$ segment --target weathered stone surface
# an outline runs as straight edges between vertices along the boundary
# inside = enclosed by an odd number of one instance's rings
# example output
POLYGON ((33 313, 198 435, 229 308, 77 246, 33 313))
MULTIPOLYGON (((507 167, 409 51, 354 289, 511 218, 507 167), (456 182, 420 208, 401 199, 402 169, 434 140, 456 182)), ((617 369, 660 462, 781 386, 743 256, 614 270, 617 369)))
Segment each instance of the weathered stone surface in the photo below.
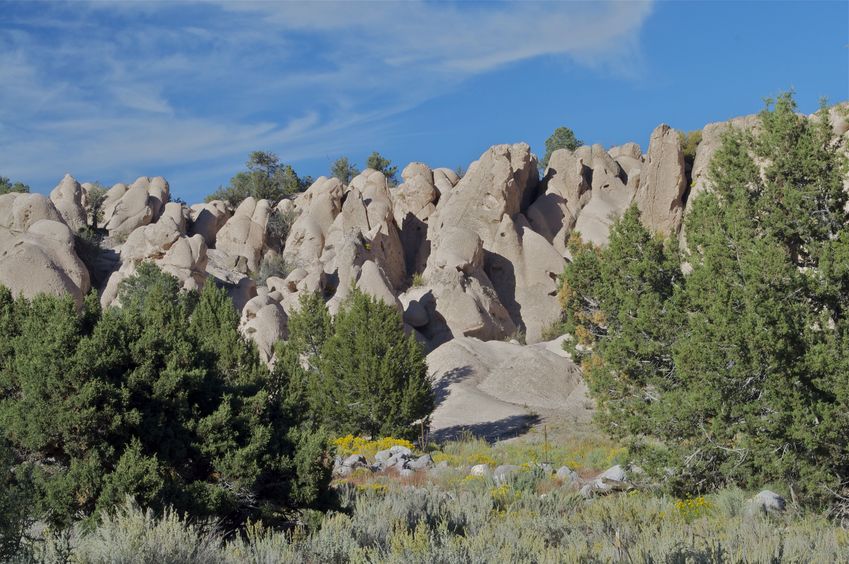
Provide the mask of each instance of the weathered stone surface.
POLYGON ((272 206, 268 200, 257 200, 249 196, 238 207, 232 216, 217 233, 216 248, 232 258, 232 268, 242 272, 254 272, 258 270, 260 261, 266 244, 266 229, 272 206))
POLYGON ((169 186, 163 177, 141 177, 128 187, 120 183, 112 187, 107 193, 102 207, 103 215, 100 227, 107 229, 111 237, 125 237, 137 228, 147 225, 157 220, 169 198, 169 186))
POLYGON ((362 467, 367 466, 367 460, 363 455, 359 454, 352 454, 343 460, 342 465, 353 468, 362 467))
POLYGON ((202 236, 209 248, 215 248, 216 239, 218 232, 232 215, 232 211, 226 202, 219 200, 215 200, 210 202, 202 204, 196 204, 191 207, 191 221, 190 234, 193 235, 197 234, 202 236))
POLYGON ((579 158, 573 153, 565 149, 559 149, 552 154, 543 181, 543 194, 528 207, 526 215, 533 229, 551 243, 561 255, 565 255, 568 236, 575 224, 577 215, 590 198, 590 185, 587 179, 591 169, 585 165, 583 159, 579 158))
POLYGON ((75 233, 87 225, 87 216, 86 211, 83 205, 83 191, 81 186, 71 175, 66 174, 62 180, 50 193, 50 198, 59 213, 68 227, 75 233))
POLYGON ((402 301, 403 313, 403 318, 404 322, 415 328, 423 327, 429 323, 429 316, 426 308, 417 300, 410 300, 405 306, 402 301))
POLYGON ((408 468, 415 471, 424 470, 433 466, 434 464, 433 460, 430 454, 425 454, 413 460, 408 463, 408 468))
POLYGON ((565 485, 570 484, 574 482, 579 478, 576 472, 567 466, 561 466, 556 472, 556 477, 565 485))
POLYGON ((185 209, 181 204, 170 203, 165 205, 158 222, 138 228, 131 232, 126 241, 119 249, 120 257, 120 266, 109 278, 101 295, 101 305, 105 307, 117 304, 118 291, 121 282, 134 274, 139 264, 146 261, 152 261, 163 271, 177 277, 185 290, 199 290, 207 279, 207 248, 203 237, 199 235, 186 236, 186 216, 185 209))
POLYGON ((480 435, 489 439, 504 438, 527 428, 534 420, 531 410, 555 410, 567 413, 579 420, 589 420, 590 414, 586 407, 587 392, 578 368, 565 355, 565 351, 551 352, 542 344, 526 346, 498 341, 482 341, 472 338, 458 337, 432 351, 426 358, 437 398, 437 407, 432 417, 432 433, 441 438, 451 438, 466 428, 477 429, 480 435))
POLYGON ((770 490, 762 490, 748 501, 748 510, 751 512, 757 512, 765 514, 778 513, 784 512, 786 507, 786 502, 784 498, 778 494, 770 490))
POLYGON ((486 248, 497 232, 503 216, 513 216, 527 207, 535 197, 538 181, 537 160, 526 143, 510 145, 497 145, 490 148, 476 161, 470 165, 469 170, 447 197, 440 197, 435 216, 429 226, 428 238, 433 242, 444 228, 449 226, 462 227, 478 234, 486 248))
POLYGON ((507 310, 499 300, 495 289, 483 269, 483 248, 481 240, 474 232, 458 227, 445 227, 441 233, 439 246, 431 255, 424 273, 425 287, 430 290, 434 299, 434 311, 428 311, 430 322, 423 332, 432 341, 440 343, 457 336, 473 336, 483 339, 499 339, 516 332, 516 327, 507 310))
POLYGON ((528 343, 535 343, 542 340, 542 332, 559 319, 560 311, 557 295, 557 277, 563 272, 565 261, 561 254, 541 235, 533 231, 523 215, 517 214, 515 223, 509 216, 504 216, 486 260, 486 271, 495 288, 501 303, 506 307, 515 325, 524 332, 528 343))
POLYGON ((53 203, 47 198, 39 194, 11 193, 0 196, 0 227, 15 232, 21 233, 26 231, 36 222, 42 220, 49 220, 64 223, 63 219, 53 203))
POLYGON ((367 260, 362 264, 359 276, 357 280, 357 287, 366 294, 370 295, 401 311, 401 306, 383 272, 374 261, 367 260))
POLYGON ((12 193, 0 196, 0 284, 10 289, 15 296, 21 294, 29 298, 41 293, 56 295, 70 294, 78 305, 82 304, 83 298, 90 288, 90 276, 74 249, 74 236, 51 201, 41 194, 12 193))
POLYGON ((399 227, 407 274, 411 275, 424 269, 431 246, 427 240, 427 222, 436 209, 440 193, 434 183, 434 172, 422 163, 410 163, 402 173, 403 183, 396 188, 393 193, 395 222, 399 227))
POLYGON ((640 185, 634 198, 641 212, 641 220, 647 228, 664 236, 677 235, 680 229, 684 208, 684 200, 687 184, 684 157, 678 132, 667 125, 663 123, 652 132, 645 165, 641 173, 640 185))
POLYGON ((479 464, 471 467, 469 471, 469 476, 486 477, 491 476, 492 471, 488 464, 479 464))
POLYGON ((274 347, 277 342, 288 338, 288 317, 281 304, 270 294, 258 296, 249 300, 243 309, 240 324, 240 330, 245 337, 255 342, 259 350, 261 359, 267 364, 271 364, 274 353, 274 347))
POLYGON ((599 144, 591 147, 580 147, 576 152, 583 163, 590 163, 591 186, 590 197, 577 214, 574 230, 579 233, 584 241, 606 246, 612 223, 623 214, 633 202, 636 189, 632 184, 623 182, 623 173, 621 168, 599 144))

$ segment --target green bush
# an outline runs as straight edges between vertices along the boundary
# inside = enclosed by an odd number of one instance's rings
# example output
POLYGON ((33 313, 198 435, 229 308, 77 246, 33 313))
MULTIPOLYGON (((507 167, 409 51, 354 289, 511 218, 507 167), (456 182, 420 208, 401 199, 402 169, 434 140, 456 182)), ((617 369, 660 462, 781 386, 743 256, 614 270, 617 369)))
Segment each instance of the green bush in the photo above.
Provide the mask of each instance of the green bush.
POLYGON ((681 274, 681 259, 675 241, 665 242, 647 232, 634 208, 612 227, 608 248, 600 249, 572 240, 573 261, 566 269, 560 294, 573 340, 568 343, 576 359, 581 362, 607 431, 633 440, 633 454, 649 467, 675 469, 667 480, 678 494, 702 492, 730 483, 749 488, 779 482, 808 504, 835 500, 849 480, 849 388, 846 384, 849 358, 849 216, 843 182, 847 169, 841 141, 835 140, 823 107, 817 121, 798 115, 792 96, 783 95, 760 114, 761 127, 755 132, 728 131, 708 170, 714 190, 697 197, 685 221, 690 252, 684 257, 692 270, 686 277, 681 274))
POLYGON ((559 149, 566 149, 572 152, 584 143, 576 137, 574 132, 569 127, 558 127, 545 142, 546 152, 540 164, 540 168, 546 168, 553 152, 559 149))
POLYGON ((27 185, 20 182, 12 183, 8 177, 0 176, 0 195, 16 192, 21 193, 29 193, 31 188, 27 185))
POLYGON ((29 475, 23 471, 15 469, 15 459, 14 454, 4 440, 0 439, 0 560, 6 561, 20 551, 23 534, 33 520, 31 515, 30 508, 33 494, 29 475))
POLYGON ((415 439, 420 433, 420 427, 412 424, 419 420, 427 420, 435 405, 428 378, 424 354, 414 338, 405 336, 400 315, 396 309, 355 289, 331 322, 320 296, 302 298, 300 310, 290 317, 290 358, 296 359, 293 365, 307 364, 308 369, 304 376, 304 394, 308 397, 312 412, 321 424, 337 436, 350 434, 377 437, 389 436, 415 439))
POLYGON ((696 130, 685 133, 683 131, 678 133, 684 155, 685 169, 688 175, 689 175, 692 170, 698 145, 701 143, 702 137, 702 130, 696 130))
POLYGON ((331 167, 331 175, 347 185, 351 180, 360 173, 355 164, 351 163, 347 157, 343 156, 334 161, 331 167))
POLYGON ((88 226, 91 230, 95 230, 103 219, 103 212, 102 207, 109 189, 98 182, 94 182, 85 193, 85 200, 88 226))
POLYGON ((278 157, 274 153, 258 151, 254 151, 250 156, 246 164, 247 171, 240 172, 231 178, 230 183, 227 187, 223 187, 206 197, 206 201, 223 200, 236 208, 246 197, 252 197, 256 199, 267 199, 275 203, 292 194, 305 190, 309 185, 308 180, 299 178, 291 166, 281 164, 278 157))
POLYGON ((380 172, 384 174, 390 186, 398 185, 396 176, 398 167, 391 165, 391 161, 382 156, 378 151, 373 151, 367 160, 366 167, 380 172))
POLYGON ((177 280, 145 262, 119 289, 121 307, 100 311, 96 294, 90 295, 79 314, 69 297, 38 296, 32 300, 13 299, 7 289, 0 292, 0 429, 15 453, 16 472, 31 473, 37 490, 32 512, 55 524, 66 525, 81 516, 93 515, 131 497, 156 511, 168 506, 201 518, 213 517, 238 523, 247 518, 281 519, 293 508, 316 503, 329 478, 324 435, 317 433, 305 438, 301 415, 288 405, 286 374, 271 374, 261 363, 254 346, 243 339, 237 329, 239 317, 225 292, 208 283, 200 294, 181 292, 177 280))

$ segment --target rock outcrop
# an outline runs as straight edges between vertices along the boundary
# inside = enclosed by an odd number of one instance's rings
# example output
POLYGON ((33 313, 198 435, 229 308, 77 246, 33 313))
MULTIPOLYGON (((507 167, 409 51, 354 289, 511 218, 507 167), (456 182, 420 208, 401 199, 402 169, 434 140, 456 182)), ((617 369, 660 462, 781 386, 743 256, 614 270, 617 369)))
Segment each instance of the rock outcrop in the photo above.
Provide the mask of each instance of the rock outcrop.
POLYGON ((186 290, 196 290, 201 288, 206 279, 207 248, 203 237, 199 235, 187 236, 185 215, 181 204, 169 203, 164 206, 164 212, 156 223, 150 224, 133 231, 119 250, 121 264, 119 269, 110 276, 101 296, 101 303, 104 307, 115 303, 121 282, 135 273, 139 264, 146 261, 152 261, 162 270, 176 277, 186 290))
POLYGON ((557 297, 558 284, 557 279, 565 267, 565 259, 544 237, 533 230, 523 215, 518 214, 515 223, 508 215, 503 218, 491 249, 487 254, 486 271, 495 288, 500 301, 506 307, 515 325, 522 330, 528 343, 540 342, 544 330, 560 319, 560 309, 557 297))
POLYGON ((112 237, 126 237, 137 228, 145 226, 157 220, 170 196, 169 186, 166 180, 161 177, 150 178, 146 177, 140 177, 128 187, 120 183, 113 186, 107 193, 102 206, 103 216, 99 226, 107 230, 112 237))
POLYGON ((486 247, 492 242, 505 215, 511 217, 523 210, 535 199, 538 182, 537 160, 526 143, 510 145, 497 145, 487 150, 478 161, 473 162, 464 176, 446 197, 441 197, 436 210, 437 214, 429 225, 428 238, 432 241, 437 240, 440 232, 446 227, 462 227, 476 233, 486 247))
POLYGON ((23 294, 28 299, 42 293, 57 295, 71 295, 79 307, 90 288, 90 274, 75 251, 74 236, 51 200, 40 194, 28 194, 12 193, 0 196, 0 285, 5 286, 15 295, 23 294))
POLYGON ((190 211, 191 227, 189 233, 192 235, 201 235, 209 248, 215 248, 217 234, 220 230, 232 216, 232 211, 230 207, 226 202, 219 200, 215 200, 207 203, 192 205, 190 211))
POLYGON ((643 224, 652 231, 665 236, 677 236, 680 229, 683 216, 687 181, 684 157, 678 132, 663 123, 652 132, 645 165, 641 173, 640 185, 634 198, 641 212, 643 224))
POLYGON ((515 333, 517 329, 507 310, 498 298, 495 288, 484 270, 484 254, 483 243, 477 234, 462 227, 446 227, 441 230, 439 245, 431 254, 423 276, 425 287, 433 297, 428 315, 430 323, 422 330, 427 338, 436 344, 461 336, 477 337, 484 340, 499 339, 515 333))
POLYGON ((433 376, 437 406, 432 419, 432 433, 441 438, 453 437, 467 429, 474 429, 487 438, 504 438, 521 431, 534 422, 533 410, 558 410, 583 420, 588 419, 589 413, 586 408, 587 391, 577 366, 562 354, 552 352, 543 344, 528 346, 498 341, 484 342, 474 338, 458 337, 436 349, 427 356, 428 367, 433 376))
POLYGON ((66 174, 62 181, 50 192, 50 198, 59 213, 68 227, 74 232, 76 232, 87 226, 87 215, 86 210, 83 205, 84 194, 81 185, 70 175, 66 174))
POLYGON ((257 271, 266 245, 266 229, 271 211, 271 203, 267 200, 257 200, 252 197, 247 197, 237 208, 234 213, 219 230, 216 237, 216 248, 232 259, 230 266, 234 269, 244 273, 257 271))
POLYGON ((266 292, 262 295, 258 295, 247 302, 244 307, 240 323, 240 330, 245 337, 255 342, 257 346, 262 360, 267 364, 271 364, 274 353, 274 347, 277 342, 288 338, 288 317, 279 300, 283 297, 275 292, 266 292))

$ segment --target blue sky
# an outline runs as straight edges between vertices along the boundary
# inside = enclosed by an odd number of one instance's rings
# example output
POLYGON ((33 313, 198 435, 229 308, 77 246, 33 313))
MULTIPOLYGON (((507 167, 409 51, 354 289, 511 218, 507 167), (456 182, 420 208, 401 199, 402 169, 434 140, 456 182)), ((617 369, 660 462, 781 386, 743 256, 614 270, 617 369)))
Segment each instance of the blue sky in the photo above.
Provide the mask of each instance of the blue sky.
POLYGON ((501 2, 287 2, 126 2, 12 3, 0 1, 0 173, 46 193, 68 172, 82 181, 127 182, 141 175, 164 175, 172 185, 172 193, 190 202, 199 201, 241 169, 250 150, 272 150, 303 175, 325 175, 332 161, 344 154, 361 164, 373 149, 400 165, 419 160, 433 166, 466 166, 492 144, 525 141, 540 155, 547 137, 556 126, 569 125, 583 141, 611 146, 633 140, 645 147, 651 130, 662 121, 683 130, 761 110, 763 98, 793 88, 802 111, 813 112, 822 96, 833 102, 849 99, 849 2, 501 2))

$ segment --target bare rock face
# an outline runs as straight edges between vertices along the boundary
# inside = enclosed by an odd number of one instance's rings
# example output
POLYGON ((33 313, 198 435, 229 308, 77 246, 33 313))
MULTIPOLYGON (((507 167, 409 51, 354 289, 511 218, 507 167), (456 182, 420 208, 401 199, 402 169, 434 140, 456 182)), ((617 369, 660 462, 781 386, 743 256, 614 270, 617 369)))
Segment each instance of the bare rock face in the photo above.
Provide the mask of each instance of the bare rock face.
POLYGON ((321 258, 325 245, 325 241, 336 218, 342 210, 342 197, 344 193, 344 187, 338 179, 320 177, 302 194, 294 200, 294 209, 300 212, 288 235, 283 253, 284 258, 295 267, 306 267, 313 264, 321 258))
POLYGON ((366 260, 361 267, 359 276, 357 280, 357 287, 363 292, 401 311, 401 305, 383 272, 374 261, 366 260))
POLYGON ((577 215, 590 198, 591 194, 588 179, 591 169, 584 163, 584 159, 565 149, 559 149, 552 154, 543 181, 543 194, 527 208, 526 215, 532 228, 554 246, 561 255, 565 255, 568 236, 575 224, 577 215))
MULTIPOLYGON (((400 228, 400 236, 404 251, 407 274, 419 273, 424 269, 430 248, 427 238, 427 222, 434 212, 441 193, 434 183, 435 173, 423 163, 410 163, 402 173, 403 182, 394 190, 394 214, 396 223, 400 228)), ((441 173, 442 182, 450 182, 448 177, 441 173)))
POLYGON ((88 271, 76 253, 74 247, 74 236, 51 201, 43 195, 14 193, 0 196, 0 284, 9 288, 14 295, 21 294, 29 298, 41 293, 56 295, 71 294, 79 307, 90 288, 90 279, 88 271))
POLYGON ((360 190, 368 221, 368 231, 363 233, 370 259, 378 265, 393 289, 400 289, 407 279, 404 251, 400 233, 394 217, 392 195, 385 177, 381 172, 368 169, 352 180, 351 191, 360 190))
POLYGON ((471 427, 482 430, 482 435, 489 439, 502 439, 511 433, 523 431, 536 420, 531 409, 556 410, 581 420, 588 420, 591 414, 586 408, 587 392, 578 368, 567 358, 543 345, 524 346, 498 341, 483 342, 475 338, 458 337, 427 354, 428 371, 432 375, 437 397, 437 407, 433 414, 431 430, 436 438, 445 439, 455 437, 464 429, 471 427), (486 433, 491 427, 493 435, 486 433))
POLYGON ((562 255, 541 235, 532 230, 524 216, 519 214, 515 222, 508 215, 503 218, 491 249, 487 252, 486 271, 495 288, 501 303, 505 306, 516 326, 524 330, 527 343, 541 342, 543 331, 559 319, 560 309, 557 297, 557 277, 563 272, 565 261, 562 255))
POLYGON ((428 166, 422 163, 410 163, 402 172, 403 183, 396 187, 394 193, 394 214, 396 222, 400 225, 409 213, 420 219, 426 220, 435 210, 439 196, 439 192, 434 185, 434 174, 428 166))
POLYGON ((255 281, 243 273, 233 270, 226 265, 231 262, 231 258, 215 249, 207 249, 206 275, 215 279, 215 282, 226 290, 237 311, 241 312, 248 301, 258 295, 257 288, 255 281))
POLYGON ((134 230, 120 248, 121 267, 109 277, 101 297, 101 305, 105 307, 116 304, 120 283, 134 274, 139 264, 146 261, 152 261, 162 270, 176 277, 186 290, 196 290, 201 288, 207 277, 207 247, 201 235, 186 236, 186 224, 182 204, 168 203, 158 222, 134 230))
POLYGON ((635 143, 627 143, 621 146, 611 148, 608 153, 621 168, 621 170, 625 177, 627 186, 635 191, 639 188, 642 171, 645 161, 639 146, 635 143))
POLYGON ((141 177, 128 187, 120 183, 115 185, 108 191, 102 207, 103 217, 99 226, 108 230, 111 237, 127 236, 135 229, 149 224, 157 220, 169 198, 169 187, 167 181, 161 177, 150 178, 146 177, 141 177))
POLYGON ((191 223, 190 234, 193 235, 197 234, 202 236, 209 248, 214 248, 218 232, 232 215, 232 211, 230 207, 226 202, 219 200, 215 200, 208 203, 202 204, 196 204, 192 206, 190 211, 191 217, 191 223))
POLYGON ((435 188, 439 191, 440 195, 448 195, 459 182, 460 179, 456 172, 447 168, 438 168, 433 170, 433 180, 435 188))
POLYGON ((577 213, 577 218, 573 230, 579 232, 583 240, 598 245, 607 245, 610 228, 615 220, 623 215, 633 201, 636 190, 630 182, 626 184, 623 180, 624 173, 621 166, 599 145, 590 147, 584 146, 576 150, 576 156, 584 163, 588 163, 591 180, 589 201, 584 204, 577 213))
MULTIPOLYGON (((283 251, 284 259, 295 268, 287 279, 286 287, 295 293, 321 291, 334 296, 328 302, 328 310, 335 314, 354 286, 400 309, 396 294, 406 282, 405 252, 393 212, 394 202, 384 175, 377 171, 368 169, 352 180, 351 186, 344 186, 336 179, 319 179, 303 194, 294 200, 294 209, 301 212, 291 230, 283 251)), ((283 293, 286 304, 294 301, 296 296, 283 293)))
POLYGON ((238 206, 233 215, 218 232, 216 238, 216 248, 231 258, 232 262, 231 267, 243 273, 257 271, 266 245, 266 229, 272 206, 268 200, 257 200, 252 197, 248 197, 238 206))
POLYGON ((635 199, 642 215, 642 222, 647 228, 664 236, 677 235, 680 229, 684 210, 684 200, 687 183, 683 151, 677 131, 662 123, 652 133, 645 166, 641 174, 641 181, 635 199))
POLYGON ((50 192, 50 198, 54 205, 66 224, 72 231, 76 232, 87 226, 87 214, 83 204, 83 191, 81 185, 70 175, 66 174, 62 181, 50 192))
POLYGON ((428 238, 432 241, 445 226, 463 227, 478 234, 486 247, 493 239, 504 215, 513 216, 527 207, 535 197, 538 181, 537 160, 526 143, 510 145, 496 145, 487 150, 478 161, 471 164, 466 174, 451 191, 449 197, 442 197, 439 202, 436 215, 429 226, 428 238))
POLYGON ((272 363, 275 343, 288 337, 288 316, 277 298, 281 297, 272 292, 252 298, 244 307, 240 323, 240 331, 247 338, 255 342, 259 350, 261 359, 268 365, 272 363))
POLYGON ((428 311, 429 324, 421 331, 431 342, 440 343, 459 336, 472 336, 485 340, 500 339, 513 334, 517 329, 507 310, 500 301, 493 285, 483 268, 484 251, 482 242, 476 233, 461 227, 445 227, 441 232, 439 245, 431 255, 423 275, 425 283, 424 288, 433 295, 432 311, 428 311))
POLYGON ((61 215, 49 199, 39 194, 10 193, 0 196, 0 227, 16 232, 26 232, 31 225, 37 221, 44 219, 64 223, 61 215))

